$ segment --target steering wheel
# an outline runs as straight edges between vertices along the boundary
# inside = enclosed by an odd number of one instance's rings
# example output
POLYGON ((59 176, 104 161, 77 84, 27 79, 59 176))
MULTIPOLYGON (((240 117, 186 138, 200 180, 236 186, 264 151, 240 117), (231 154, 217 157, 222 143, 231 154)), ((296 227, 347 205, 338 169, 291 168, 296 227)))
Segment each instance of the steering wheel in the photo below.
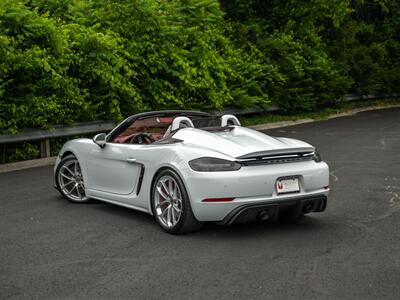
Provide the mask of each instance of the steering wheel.
POLYGON ((129 141, 130 144, 149 144, 155 141, 155 140, 150 134, 146 133, 140 133, 132 137, 129 141))

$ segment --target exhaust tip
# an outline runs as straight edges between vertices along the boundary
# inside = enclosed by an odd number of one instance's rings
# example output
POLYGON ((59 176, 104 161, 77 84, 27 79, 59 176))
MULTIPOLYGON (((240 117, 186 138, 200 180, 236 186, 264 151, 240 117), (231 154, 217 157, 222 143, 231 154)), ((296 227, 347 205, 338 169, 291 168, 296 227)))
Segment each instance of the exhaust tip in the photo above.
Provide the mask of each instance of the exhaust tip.
POLYGON ((264 221, 265 221, 269 219, 270 219, 270 211, 268 210, 262 210, 258 213, 257 218, 258 219, 264 221))
POLYGON ((312 211, 314 206, 313 203, 310 203, 306 204, 303 210, 304 213, 308 213, 312 211))

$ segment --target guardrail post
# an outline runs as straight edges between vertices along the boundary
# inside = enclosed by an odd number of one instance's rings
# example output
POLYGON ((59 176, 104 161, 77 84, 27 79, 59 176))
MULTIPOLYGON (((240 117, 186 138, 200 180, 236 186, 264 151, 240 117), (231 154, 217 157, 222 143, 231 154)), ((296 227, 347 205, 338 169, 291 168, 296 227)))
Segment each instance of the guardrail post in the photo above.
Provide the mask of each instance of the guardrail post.
POLYGON ((50 141, 49 139, 45 139, 40 141, 40 148, 41 156, 42 158, 49 157, 50 157, 51 154, 50 149, 50 141))
POLYGON ((0 164, 4 164, 5 163, 6 151, 6 144, 1 144, 0 147, 0 164))

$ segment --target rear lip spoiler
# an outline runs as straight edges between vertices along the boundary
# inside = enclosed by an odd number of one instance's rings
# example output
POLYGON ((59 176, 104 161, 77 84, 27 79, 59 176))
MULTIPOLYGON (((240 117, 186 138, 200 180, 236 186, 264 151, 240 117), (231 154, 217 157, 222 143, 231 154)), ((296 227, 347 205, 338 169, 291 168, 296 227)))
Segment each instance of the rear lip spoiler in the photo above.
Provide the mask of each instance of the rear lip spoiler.
POLYGON ((276 156, 281 155, 300 154, 304 154, 316 151, 314 147, 297 147, 295 148, 289 148, 277 149, 271 150, 261 151, 250 153, 238 157, 235 159, 251 159, 263 157, 276 156))

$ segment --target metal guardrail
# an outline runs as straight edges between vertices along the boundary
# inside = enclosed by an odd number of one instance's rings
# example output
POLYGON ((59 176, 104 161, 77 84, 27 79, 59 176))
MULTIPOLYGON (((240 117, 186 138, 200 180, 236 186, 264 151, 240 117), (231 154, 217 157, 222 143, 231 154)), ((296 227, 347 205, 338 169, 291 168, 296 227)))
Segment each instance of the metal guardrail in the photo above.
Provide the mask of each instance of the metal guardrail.
POLYGON ((40 141, 40 152, 42 158, 51 156, 50 139, 77 135, 81 135, 100 132, 105 132, 109 131, 115 127, 115 122, 105 121, 95 121, 97 122, 77 123, 72 126, 55 126, 51 130, 37 129, 26 129, 17 134, 9 135, 0 135, 0 163, 5 163, 6 146, 7 144, 23 142, 40 141))
MULTIPOLYGON (((40 148, 41 158, 50 157, 51 153, 50 143, 50 139, 78 135, 83 135, 92 133, 105 132, 112 130, 115 127, 116 123, 109 121, 98 121, 94 122, 77 123, 72 126, 54 126, 54 128, 48 130, 42 129, 26 129, 17 134, 9 135, 0 135, 0 164, 5 163, 6 144, 25 142, 40 141, 40 148)), ((224 114, 233 114, 241 116, 255 114, 265 112, 274 112, 279 111, 279 108, 275 106, 271 106, 266 110, 259 108, 253 108, 239 109, 235 108, 227 109, 222 112, 214 112, 213 115, 220 116, 224 114)), ((400 97, 400 94, 382 95, 378 96, 374 95, 366 95, 362 96, 351 94, 344 96, 344 101, 354 101, 369 100, 387 98, 400 97)))
POLYGON ((22 142, 42 140, 61 137, 99 132, 104 131, 108 131, 115 127, 115 122, 109 122, 95 121, 97 122, 77 123, 70 127, 68 126, 56 126, 52 129, 47 130, 39 129, 28 129, 24 130, 17 134, 7 135, 0 135, 0 142, 1 144, 22 142))

